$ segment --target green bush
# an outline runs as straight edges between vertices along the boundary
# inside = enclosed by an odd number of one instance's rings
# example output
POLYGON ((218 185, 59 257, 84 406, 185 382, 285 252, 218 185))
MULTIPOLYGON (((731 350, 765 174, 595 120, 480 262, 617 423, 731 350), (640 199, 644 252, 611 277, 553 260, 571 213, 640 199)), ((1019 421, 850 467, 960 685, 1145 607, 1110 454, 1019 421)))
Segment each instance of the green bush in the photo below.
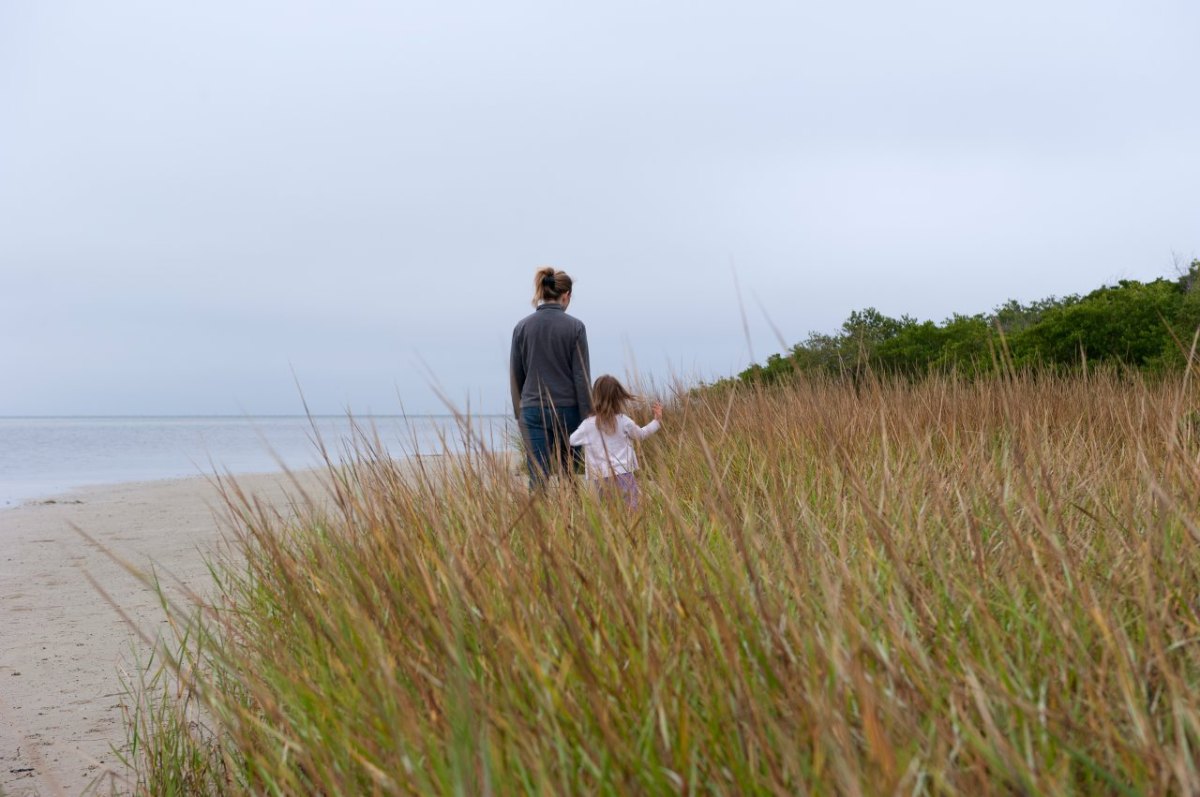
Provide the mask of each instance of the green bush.
POLYGON ((1114 364, 1152 372, 1179 370, 1187 360, 1186 353, 1200 323, 1200 263, 1197 259, 1178 280, 1159 279, 1146 283, 1127 279, 1082 296, 1052 297, 1025 304, 1011 299, 988 314, 954 315, 940 323, 916 320, 908 316, 893 319, 874 308, 853 311, 835 335, 815 333, 786 353, 770 355, 764 365, 753 364, 737 377, 747 383, 778 383, 797 374, 851 376, 858 382, 868 370, 880 375, 922 377, 938 371, 972 376, 993 373, 1009 358, 1015 367, 1077 368, 1087 363, 1114 364))

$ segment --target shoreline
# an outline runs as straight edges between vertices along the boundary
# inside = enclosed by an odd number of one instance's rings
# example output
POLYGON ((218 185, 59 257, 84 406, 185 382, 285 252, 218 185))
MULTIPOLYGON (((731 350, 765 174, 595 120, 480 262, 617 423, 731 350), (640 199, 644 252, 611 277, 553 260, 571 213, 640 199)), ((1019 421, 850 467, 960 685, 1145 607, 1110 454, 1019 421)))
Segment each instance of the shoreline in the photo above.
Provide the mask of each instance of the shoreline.
MULTIPOLYGON (((6 512, 37 506, 67 505, 84 503, 86 495, 130 487, 151 488, 171 483, 200 482, 212 482, 218 474, 197 472, 185 475, 180 474, 120 481, 90 481, 73 484, 51 485, 44 489, 39 488, 19 496, 0 500, 0 518, 6 512)), ((274 476, 286 477, 281 469, 269 469, 241 471, 230 474, 219 474, 219 478, 223 480, 232 479, 237 481, 274 476)), ((310 473, 317 468, 306 468, 292 471, 296 473, 310 473)))
MULTIPOLYGON (((217 480, 241 482, 275 478, 287 481, 287 473, 302 474, 307 478, 312 474, 325 471, 325 466, 318 464, 310 464, 300 467, 290 468, 286 471, 279 466, 258 468, 233 472, 197 471, 185 474, 180 473, 115 481, 83 481, 71 484, 51 485, 44 489, 29 492, 23 497, 0 499, 0 518, 7 512, 36 506, 77 504, 86 502, 86 496, 130 488, 153 488, 170 484, 199 483, 212 483, 217 480)), ((415 458, 426 457, 431 455, 415 455, 415 458)))
MULTIPOLYGON (((112 559, 116 557, 141 570, 154 570, 168 599, 182 598, 189 591, 206 595, 213 585, 206 561, 224 551, 229 529, 212 475, 88 486, 0 508, 0 600, 5 616, 0 658, 0 793, 8 797, 80 793, 94 783, 100 793, 128 791, 124 769, 113 749, 124 747, 121 675, 137 675, 136 660, 145 658, 148 648, 121 612, 151 639, 167 626, 157 593, 112 559), (100 594, 89 578, 102 586, 121 613, 100 594)), ((280 471, 222 477, 267 502, 282 507, 296 491, 293 476, 308 490, 321 486, 323 469, 287 473, 280 471)))
POLYGON ((36 501, 54 499, 71 492, 128 483, 234 474, 267 474, 289 468, 296 471, 324 468, 327 464, 317 440, 323 442, 336 465, 346 461, 344 446, 360 442, 375 442, 395 460, 469 450, 479 446, 499 450, 509 445, 508 415, 397 415, 349 415, 211 416, 111 416, 0 418, 0 512, 36 501))

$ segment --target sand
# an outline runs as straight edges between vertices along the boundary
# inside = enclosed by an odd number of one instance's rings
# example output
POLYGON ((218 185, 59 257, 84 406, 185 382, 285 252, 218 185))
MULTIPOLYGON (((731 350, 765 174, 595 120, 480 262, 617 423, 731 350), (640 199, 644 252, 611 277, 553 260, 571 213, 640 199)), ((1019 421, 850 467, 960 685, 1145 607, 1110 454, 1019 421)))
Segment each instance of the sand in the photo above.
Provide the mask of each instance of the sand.
MULTIPOLYGON (((165 617, 155 593, 71 527, 76 525, 113 553, 142 568, 156 567, 171 596, 186 594, 172 579, 203 595, 212 591, 205 559, 220 551, 229 535, 216 487, 206 478, 187 479, 92 488, 0 511, 0 795, 9 796, 126 792, 128 774, 113 751, 125 745, 120 672, 133 672, 136 657, 144 660, 148 647, 87 578, 92 577, 144 632, 152 636, 165 629, 165 617)), ((238 483, 262 498, 284 507, 290 486, 282 475, 238 476, 238 483)), ((306 473, 303 477, 311 488, 318 476, 306 473)))

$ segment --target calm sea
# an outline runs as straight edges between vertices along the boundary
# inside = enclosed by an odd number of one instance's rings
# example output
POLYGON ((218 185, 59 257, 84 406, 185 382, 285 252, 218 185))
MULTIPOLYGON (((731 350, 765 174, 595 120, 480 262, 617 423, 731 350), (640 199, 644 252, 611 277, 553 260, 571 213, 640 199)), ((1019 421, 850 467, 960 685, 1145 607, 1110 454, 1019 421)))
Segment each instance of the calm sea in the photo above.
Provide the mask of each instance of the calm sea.
MULTIPOLYGON (((54 495, 82 486, 206 475, 215 471, 239 474, 277 471, 279 460, 289 468, 302 469, 322 464, 313 433, 319 433, 329 451, 337 457, 353 437, 350 421, 345 416, 290 417, 94 417, 72 418, 0 418, 0 508, 54 495)), ((390 455, 397 457, 462 450, 469 433, 458 420, 447 416, 374 416, 354 419, 357 426, 378 438, 390 455)), ((507 416, 484 416, 472 419, 469 429, 475 444, 498 450, 506 445, 510 430, 507 416)))

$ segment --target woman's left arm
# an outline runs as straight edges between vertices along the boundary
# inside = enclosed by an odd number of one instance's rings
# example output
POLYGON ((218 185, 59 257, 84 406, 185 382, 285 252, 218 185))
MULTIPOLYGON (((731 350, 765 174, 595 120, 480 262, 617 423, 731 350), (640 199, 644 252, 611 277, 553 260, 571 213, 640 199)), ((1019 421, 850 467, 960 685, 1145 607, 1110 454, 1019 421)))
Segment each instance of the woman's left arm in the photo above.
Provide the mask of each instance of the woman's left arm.
POLYGON ((581 322, 579 334, 577 339, 575 356, 572 362, 572 373, 577 405, 581 418, 585 418, 591 414, 592 405, 590 388, 591 384, 590 375, 590 358, 587 339, 586 328, 581 322))

